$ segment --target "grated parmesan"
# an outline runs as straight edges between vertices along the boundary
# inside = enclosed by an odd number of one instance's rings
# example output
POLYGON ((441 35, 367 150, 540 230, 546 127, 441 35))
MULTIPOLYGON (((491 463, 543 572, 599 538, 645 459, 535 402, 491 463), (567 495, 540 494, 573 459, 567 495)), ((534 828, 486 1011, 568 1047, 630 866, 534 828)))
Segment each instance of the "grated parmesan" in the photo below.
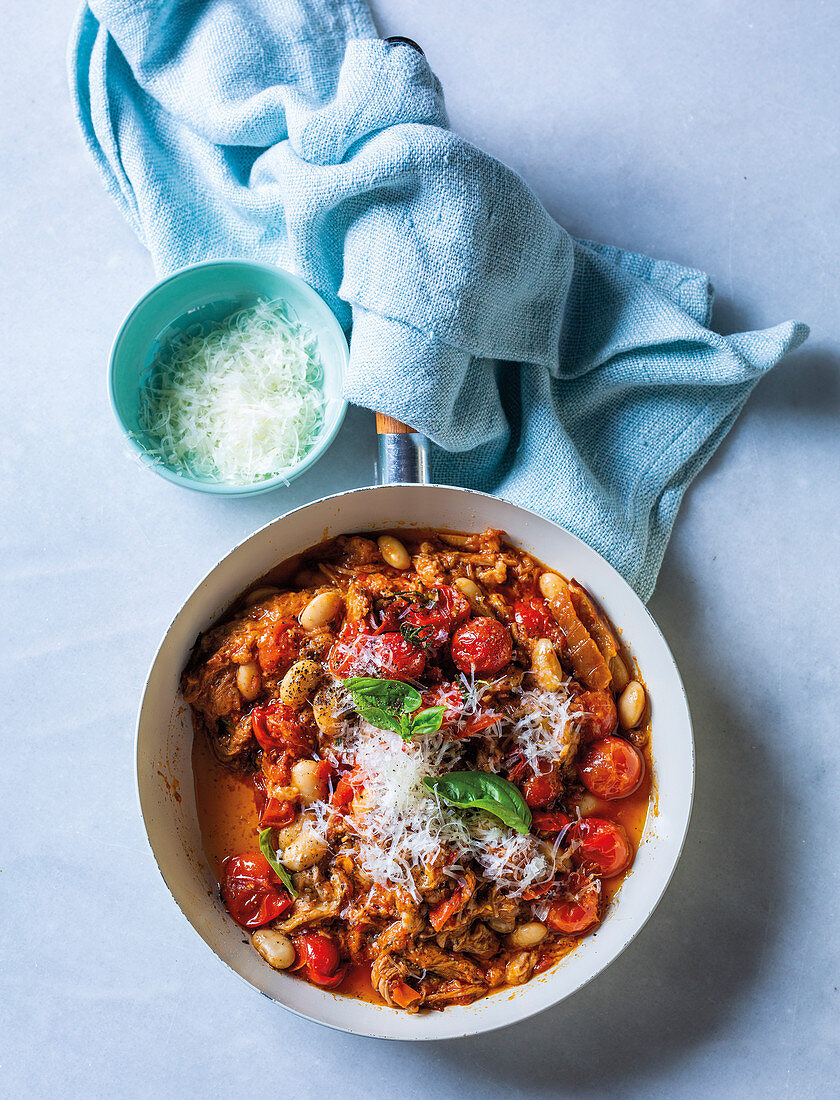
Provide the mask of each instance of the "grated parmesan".
MULTIPOLYGON (((416 900, 421 900, 413 872, 440 861, 444 854, 455 859, 445 867, 445 873, 456 878, 470 862, 477 863, 486 878, 504 893, 515 897, 552 879, 560 859, 556 848, 530 834, 520 834, 482 813, 457 810, 440 801, 422 782, 424 776, 440 775, 458 768, 465 744, 439 731, 404 741, 395 733, 378 729, 362 719, 349 716, 344 720, 337 755, 340 764, 355 771, 363 783, 363 792, 357 795, 345 820, 359 840, 359 868, 378 884, 403 888, 416 900)), ((518 719, 499 722, 499 732, 513 736, 525 754, 536 761, 559 759, 577 739, 569 719, 567 694, 532 690, 521 693, 518 719)), ((332 810, 326 801, 310 806, 313 827, 327 840, 332 810)), ((490 685, 463 680, 462 685, 466 708, 474 713, 490 685)))
POLYGON ((146 437, 139 441, 148 455, 171 468, 196 478, 232 485, 247 485, 281 475, 302 460, 314 441, 324 421, 323 372, 314 335, 294 317, 286 303, 260 300, 255 306, 241 310, 217 325, 196 325, 176 339, 155 362, 142 392, 139 422, 146 437))
POLYGON ((524 759, 537 775, 547 771, 549 766, 556 764, 562 766, 570 760, 577 748, 579 737, 579 729, 569 714, 573 697, 568 689, 568 681, 557 691, 547 691, 536 687, 522 692, 518 698, 517 717, 512 730, 515 742, 524 759))

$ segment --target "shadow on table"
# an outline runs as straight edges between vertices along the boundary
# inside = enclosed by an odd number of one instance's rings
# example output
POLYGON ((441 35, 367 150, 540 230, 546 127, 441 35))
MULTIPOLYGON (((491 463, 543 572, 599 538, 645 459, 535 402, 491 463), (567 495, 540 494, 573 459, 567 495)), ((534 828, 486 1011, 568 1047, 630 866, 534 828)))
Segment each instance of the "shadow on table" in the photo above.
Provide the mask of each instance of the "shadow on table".
MULTIPOLYGON (((678 1061, 726 1027, 732 1006, 748 996, 783 920, 791 870, 778 857, 780 846, 778 807, 782 780, 763 745, 767 737, 766 715, 727 691, 727 663, 733 656, 699 648, 693 629, 695 588, 673 555, 661 590, 657 590, 653 611, 673 644, 690 699, 697 749, 697 769, 694 811, 685 850, 664 900, 639 937, 605 973, 567 1001, 533 1019, 495 1033, 436 1046, 435 1059, 449 1065, 462 1095, 478 1095, 483 1082, 521 1096, 561 1092, 602 1094, 622 1085, 623 1091, 660 1077, 663 1067, 678 1061)), ((413 1048, 401 1051, 401 1057, 416 1057, 420 1052, 413 1048)), ((795 833, 798 824, 792 819, 785 825, 795 833)))

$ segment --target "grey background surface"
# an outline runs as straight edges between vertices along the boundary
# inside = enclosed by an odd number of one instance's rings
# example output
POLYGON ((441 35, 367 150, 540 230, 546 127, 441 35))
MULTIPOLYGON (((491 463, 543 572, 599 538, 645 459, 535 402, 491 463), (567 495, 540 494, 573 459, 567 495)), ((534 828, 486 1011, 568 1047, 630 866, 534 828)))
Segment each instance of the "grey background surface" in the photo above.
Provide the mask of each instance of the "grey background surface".
POLYGON ((638 939, 599 980, 556 1009, 498 1034, 435 1045, 391 1045, 327 1032, 279 1010, 228 974, 178 914, 153 864, 136 808, 132 760, 133 722, 148 663, 166 624, 192 586, 229 547, 272 516, 318 495, 372 481, 374 449, 371 414, 353 410, 330 457, 287 490, 246 502, 199 498, 144 472, 128 457, 107 405, 104 364, 115 327, 154 276, 147 255, 113 208, 74 129, 63 73, 70 4, 4 5, 0 114, 3 332, 2 447, 3 768, 0 773, 2 961, 0 1091, 17 1096, 584 1097, 818 1097, 837 1093, 838 1007, 838 667, 840 451, 840 353, 837 339, 838 159, 840 7, 829 0, 565 1, 377 0, 381 31, 417 38, 444 84, 454 128, 519 170, 569 231, 707 269, 718 288, 717 324, 726 332, 796 317, 813 325, 811 341, 762 382, 730 436, 686 498, 651 607, 677 655, 692 703, 698 752, 696 808, 684 856, 662 905, 638 939))

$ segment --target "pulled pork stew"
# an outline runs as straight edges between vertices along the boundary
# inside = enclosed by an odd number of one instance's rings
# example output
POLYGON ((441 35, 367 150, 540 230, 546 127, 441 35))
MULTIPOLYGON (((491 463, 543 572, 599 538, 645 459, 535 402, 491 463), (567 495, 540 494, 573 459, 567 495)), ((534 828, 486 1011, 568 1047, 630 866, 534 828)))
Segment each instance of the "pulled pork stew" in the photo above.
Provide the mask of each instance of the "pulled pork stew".
POLYGON ((222 901, 267 963, 313 983, 411 1012, 470 1003, 501 987, 518 986, 551 967, 598 923, 633 859, 649 806, 648 701, 613 628, 584 588, 505 543, 502 531, 477 534, 424 531, 336 538, 278 567, 241 599, 226 619, 198 639, 181 684, 196 723, 196 787, 204 841, 219 876, 222 901))

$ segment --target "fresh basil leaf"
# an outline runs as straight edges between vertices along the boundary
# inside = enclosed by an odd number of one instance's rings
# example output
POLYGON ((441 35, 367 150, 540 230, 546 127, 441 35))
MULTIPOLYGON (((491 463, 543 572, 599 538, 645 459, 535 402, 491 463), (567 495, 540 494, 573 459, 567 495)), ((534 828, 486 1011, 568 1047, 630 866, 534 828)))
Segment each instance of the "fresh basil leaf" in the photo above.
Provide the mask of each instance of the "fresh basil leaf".
POLYGON ((435 732, 440 729, 442 722, 445 708, 442 706, 435 706, 424 709, 412 717, 410 721, 410 736, 416 733, 426 735, 435 732))
POLYGON ((466 809, 481 809, 491 814, 519 833, 527 833, 531 827, 532 815, 522 794, 516 786, 498 775, 481 771, 462 771, 449 773, 439 777, 425 777, 423 781, 426 787, 450 805, 466 809))
POLYGON ((356 708, 360 716, 379 729, 386 729, 394 732, 401 733, 404 716, 391 713, 375 706, 371 706, 361 703, 357 703, 356 708))
POLYGON ((343 683, 350 693, 355 707, 360 716, 378 728, 390 730, 407 739, 411 734, 406 732, 406 716, 421 706, 421 697, 415 688, 401 681, 361 677, 344 679, 343 683))
POLYGON ((293 884, 289 873, 277 857, 277 853, 272 839, 273 829, 269 827, 259 831, 259 848, 262 853, 293 898, 298 898, 298 893, 293 884))
POLYGON ((410 740, 412 735, 412 728, 410 715, 400 715, 398 720, 399 724, 396 731, 404 741, 410 740))
POLYGON ((421 698, 416 689, 409 684, 396 680, 362 677, 353 677, 344 680, 343 684, 349 691, 357 708, 361 704, 367 707, 374 706, 392 715, 411 712, 420 706, 421 698))

